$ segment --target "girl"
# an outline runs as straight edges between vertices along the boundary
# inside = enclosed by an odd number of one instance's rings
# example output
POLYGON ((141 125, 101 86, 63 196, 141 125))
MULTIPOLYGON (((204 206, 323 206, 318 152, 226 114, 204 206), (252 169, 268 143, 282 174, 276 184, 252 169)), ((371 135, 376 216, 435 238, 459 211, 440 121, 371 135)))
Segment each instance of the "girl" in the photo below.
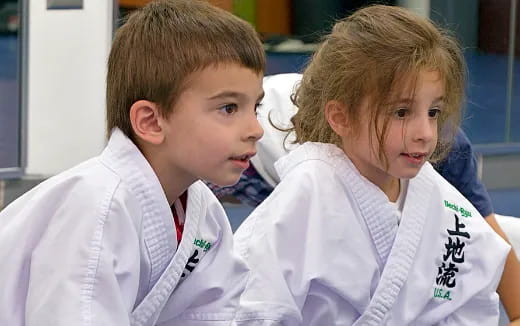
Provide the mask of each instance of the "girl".
POLYGON ((371 6, 336 24, 307 67, 294 99, 299 110, 292 119, 298 147, 275 164, 281 181, 272 194, 248 217, 235 234, 236 251, 246 259, 252 271, 240 300, 241 307, 236 319, 238 325, 474 325, 496 325, 498 321, 498 299, 496 289, 509 247, 488 225, 471 204, 433 169, 429 162, 441 159, 448 149, 458 125, 463 94, 465 66, 460 49, 454 40, 427 20, 399 7, 371 6))

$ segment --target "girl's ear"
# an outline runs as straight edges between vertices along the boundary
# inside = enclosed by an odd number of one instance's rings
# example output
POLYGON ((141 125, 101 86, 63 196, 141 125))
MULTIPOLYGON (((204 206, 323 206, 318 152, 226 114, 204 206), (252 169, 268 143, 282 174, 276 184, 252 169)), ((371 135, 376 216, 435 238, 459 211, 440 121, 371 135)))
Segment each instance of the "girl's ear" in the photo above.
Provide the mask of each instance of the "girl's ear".
POLYGON ((164 130, 161 125, 162 118, 157 104, 146 100, 139 100, 132 104, 130 111, 130 120, 132 127, 134 133, 139 140, 156 145, 161 144, 165 138, 164 130))
POLYGON ((336 100, 331 100, 326 103, 325 108, 325 116, 329 124, 336 134, 340 136, 346 136, 349 131, 349 125, 347 116, 346 105, 336 100))

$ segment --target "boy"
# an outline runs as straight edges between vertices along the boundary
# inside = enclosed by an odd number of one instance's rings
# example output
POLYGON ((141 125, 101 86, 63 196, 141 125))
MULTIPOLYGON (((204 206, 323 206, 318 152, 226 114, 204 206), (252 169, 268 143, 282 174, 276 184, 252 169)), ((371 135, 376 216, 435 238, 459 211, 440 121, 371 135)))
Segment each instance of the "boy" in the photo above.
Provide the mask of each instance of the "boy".
POLYGON ((262 96, 262 79, 265 63, 262 46, 251 26, 230 14, 203 2, 186 0, 154 1, 132 15, 116 33, 108 64, 107 87, 107 125, 111 135, 108 145, 101 155, 48 180, 20 198, 0 213, 0 258, 3 262, 0 277, 0 325, 117 325, 226 324, 233 319, 238 296, 243 289, 247 268, 232 252, 232 236, 230 227, 222 207, 200 179, 206 179, 221 186, 235 183, 255 153, 255 145, 263 132, 256 119, 256 107, 262 96))

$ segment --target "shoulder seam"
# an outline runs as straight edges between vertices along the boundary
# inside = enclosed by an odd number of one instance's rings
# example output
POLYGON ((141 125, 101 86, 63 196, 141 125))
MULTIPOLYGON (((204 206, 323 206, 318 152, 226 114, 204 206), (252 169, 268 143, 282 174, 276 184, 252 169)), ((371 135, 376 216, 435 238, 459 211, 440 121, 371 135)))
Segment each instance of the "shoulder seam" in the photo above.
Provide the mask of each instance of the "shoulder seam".
POLYGON ((93 325, 92 315, 93 317, 92 309, 93 295, 96 284, 96 279, 102 248, 103 236, 105 223, 106 223, 114 195, 120 184, 120 178, 111 191, 107 191, 101 203, 99 211, 97 213, 96 225, 90 242, 89 251, 90 254, 87 261, 87 266, 80 289, 81 317, 83 325, 88 326, 93 325))

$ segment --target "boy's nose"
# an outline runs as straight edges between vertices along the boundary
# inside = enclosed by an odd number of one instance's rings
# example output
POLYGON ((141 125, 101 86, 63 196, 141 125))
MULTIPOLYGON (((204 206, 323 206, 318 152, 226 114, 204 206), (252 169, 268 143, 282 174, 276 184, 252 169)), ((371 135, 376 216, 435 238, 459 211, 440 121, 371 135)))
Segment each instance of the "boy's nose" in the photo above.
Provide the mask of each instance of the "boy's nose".
POLYGON ((264 132, 264 131, 257 118, 254 114, 253 117, 249 119, 247 129, 247 139, 250 140, 258 141, 263 136, 264 132))

